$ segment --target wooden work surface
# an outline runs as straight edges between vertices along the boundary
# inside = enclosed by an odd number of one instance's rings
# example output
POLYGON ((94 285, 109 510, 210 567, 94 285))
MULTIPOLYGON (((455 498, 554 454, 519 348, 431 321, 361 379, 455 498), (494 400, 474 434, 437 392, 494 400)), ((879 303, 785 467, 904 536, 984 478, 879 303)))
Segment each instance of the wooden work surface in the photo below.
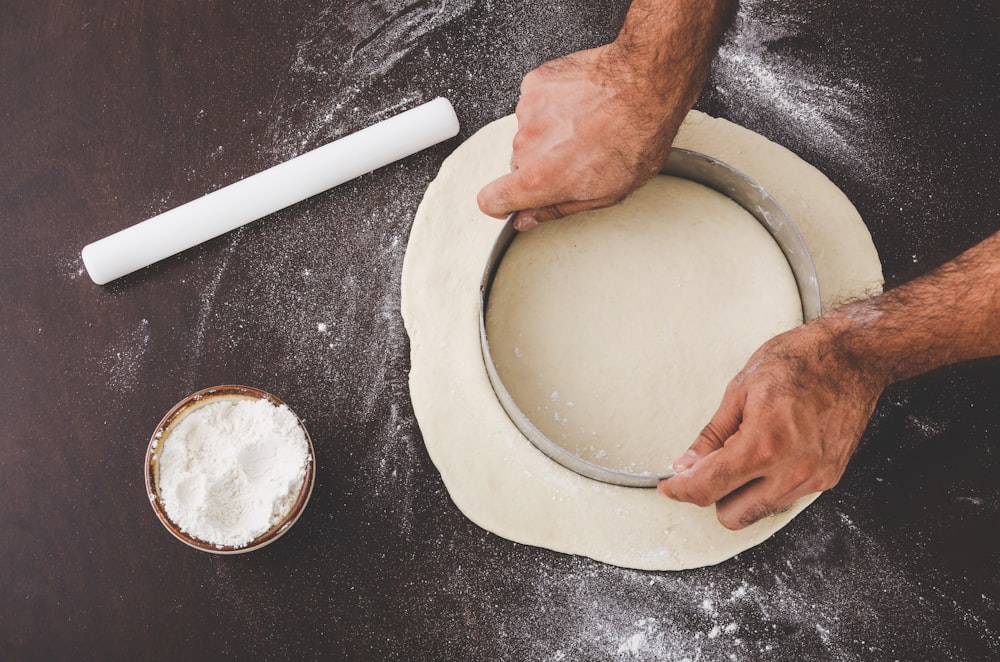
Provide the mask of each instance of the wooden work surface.
MULTIPOLYGON (((243 659, 768 660, 996 659, 1000 654, 1000 366, 995 360, 943 370, 886 391, 843 482, 770 540, 720 566, 680 573, 641 573, 512 543, 474 526, 455 508, 424 449, 407 391, 408 341, 399 313, 399 280, 409 229, 420 198, 446 155, 480 126, 513 110, 522 74, 550 58, 612 39, 625 13, 625 1, 417 0, 245 2, 14 2, 0 8, 0 468, 0 595, 0 645, 4 659, 243 659), (220 557, 189 549, 168 535, 148 504, 141 469, 149 436, 164 413, 185 394, 221 383, 245 383, 278 395, 306 420, 318 453, 317 489, 301 521, 277 543, 248 555, 220 557), (78 255, 85 244, 440 94, 453 100, 464 128, 457 138, 101 288, 89 281, 78 255)), ((916 277, 1000 228, 1000 13, 992 2, 746 1, 698 108, 744 125, 788 147, 826 173, 851 197, 872 231, 890 287, 916 277)))

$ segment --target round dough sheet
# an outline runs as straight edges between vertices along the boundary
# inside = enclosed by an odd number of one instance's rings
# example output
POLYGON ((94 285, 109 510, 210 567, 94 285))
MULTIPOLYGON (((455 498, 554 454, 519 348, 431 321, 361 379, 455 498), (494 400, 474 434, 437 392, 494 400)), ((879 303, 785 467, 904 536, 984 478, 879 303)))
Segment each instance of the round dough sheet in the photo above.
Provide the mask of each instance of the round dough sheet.
MULTIPOLYGON (((735 533, 717 523, 714 509, 672 502, 653 490, 611 486, 577 475, 546 457, 518 432, 498 402, 486 374, 479 342, 479 282, 502 223, 479 212, 475 197, 482 186, 507 171, 516 121, 511 115, 488 125, 467 140, 445 161, 419 207, 410 236, 402 275, 402 312, 411 343, 410 394, 427 450, 458 509, 480 526, 511 540, 639 569, 672 570, 716 564, 770 537, 817 497, 803 498, 794 508, 735 533)), ((692 110, 678 134, 675 146, 703 152, 730 164, 757 180, 780 202, 798 226, 815 260, 825 307, 879 291, 882 281, 880 264, 869 233, 852 204, 825 176, 784 148, 742 127, 692 110)), ((663 452, 671 459, 693 441, 693 437, 666 441, 663 452)), ((645 195, 640 190, 626 203, 604 213, 610 221, 645 195)), ((712 374, 710 381, 725 385, 741 365, 726 374, 712 374)), ((721 396, 721 389, 712 401, 699 404, 710 415, 721 396)), ((747 354, 763 339, 753 338, 747 354)), ((764 336, 782 329, 760 331, 764 336)), ((531 232, 549 231, 546 225, 531 232)))

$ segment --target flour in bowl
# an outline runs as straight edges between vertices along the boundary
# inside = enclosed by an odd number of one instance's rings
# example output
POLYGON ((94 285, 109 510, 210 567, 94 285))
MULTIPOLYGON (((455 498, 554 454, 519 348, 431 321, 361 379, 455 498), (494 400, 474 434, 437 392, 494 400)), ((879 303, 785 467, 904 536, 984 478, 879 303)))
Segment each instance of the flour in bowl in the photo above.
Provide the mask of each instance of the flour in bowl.
POLYGON ((285 405, 277 406, 265 399, 225 398, 197 406, 179 420, 162 440, 157 456, 159 500, 171 521, 186 534, 217 546, 245 547, 278 523, 291 511, 301 490, 310 462, 309 444, 296 416, 285 405))

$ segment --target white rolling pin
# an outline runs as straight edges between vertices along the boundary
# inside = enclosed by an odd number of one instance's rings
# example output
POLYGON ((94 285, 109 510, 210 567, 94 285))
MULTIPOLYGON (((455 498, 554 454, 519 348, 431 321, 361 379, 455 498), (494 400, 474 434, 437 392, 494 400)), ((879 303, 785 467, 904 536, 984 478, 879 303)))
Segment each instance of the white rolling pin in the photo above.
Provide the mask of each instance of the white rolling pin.
POLYGON ((459 121, 450 102, 443 97, 431 101, 332 142, 85 246, 82 251, 83 262, 92 280, 101 285, 213 238, 333 187, 455 136, 459 130, 459 121))

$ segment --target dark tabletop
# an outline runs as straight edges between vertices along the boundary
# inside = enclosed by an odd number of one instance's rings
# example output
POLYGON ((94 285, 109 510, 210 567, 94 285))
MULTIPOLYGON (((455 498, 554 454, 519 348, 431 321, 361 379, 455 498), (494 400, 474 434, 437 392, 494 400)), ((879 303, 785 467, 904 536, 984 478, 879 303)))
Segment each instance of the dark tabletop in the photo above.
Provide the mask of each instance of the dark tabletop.
MULTIPOLYGON (((475 527, 455 508, 425 451, 408 395, 408 342, 399 311, 401 266, 414 211, 443 159, 474 130, 514 109, 522 75, 547 59, 612 39, 625 13, 625 1, 424 0, 107 2, 0 2, 0 334, 0 643, 4 659, 160 659, 245 658, 591 660, 998 659, 1000 647, 1000 362, 991 360, 945 369, 887 390, 843 481, 770 540, 717 567, 677 573, 635 572, 509 542, 475 527), (306 420, 319 456, 316 490, 302 520, 279 542, 250 554, 222 558, 191 549, 172 538, 155 517, 145 494, 142 465, 149 436, 164 413, 187 393, 221 383, 245 383, 278 395, 306 420), (101 288, 89 281, 78 254, 87 243, 438 95, 452 99, 463 125, 458 137, 101 288)), ((733 120, 785 145, 826 173, 852 198, 872 231, 890 288, 918 276, 1000 229, 1000 10, 991 1, 748 0, 722 50, 698 109, 733 120)))

